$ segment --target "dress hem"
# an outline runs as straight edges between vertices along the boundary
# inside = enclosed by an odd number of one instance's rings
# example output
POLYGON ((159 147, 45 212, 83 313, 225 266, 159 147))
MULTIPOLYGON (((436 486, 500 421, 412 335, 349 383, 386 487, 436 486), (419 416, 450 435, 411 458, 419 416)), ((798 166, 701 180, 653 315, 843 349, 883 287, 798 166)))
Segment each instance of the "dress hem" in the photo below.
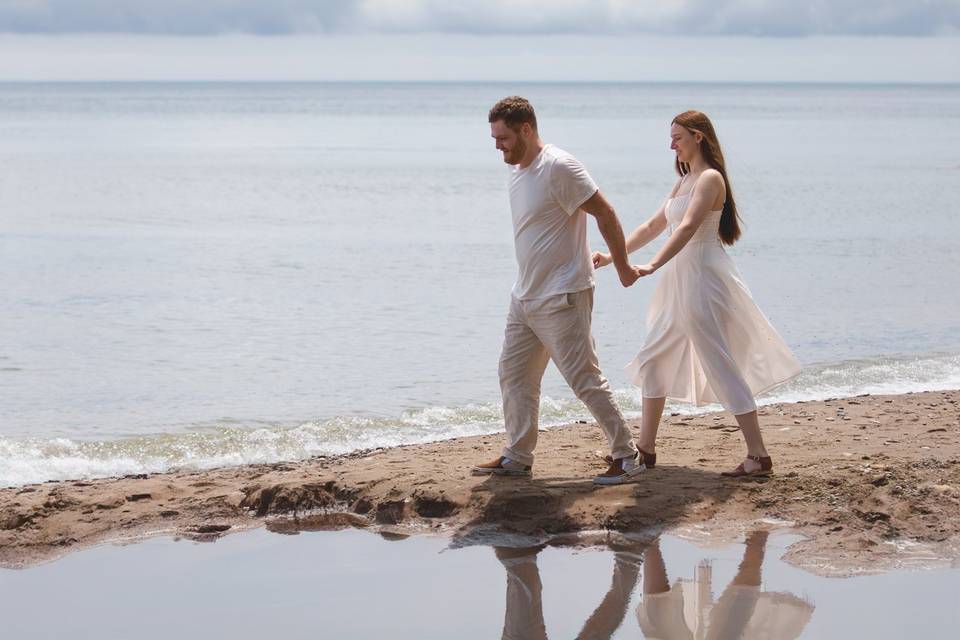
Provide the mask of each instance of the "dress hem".
MULTIPOLYGON (((642 393, 640 397, 654 399, 663 398, 694 405, 700 407, 712 404, 720 404, 725 410, 735 415, 742 415, 756 410, 757 406, 746 411, 736 411, 732 410, 719 400, 713 401, 707 401, 684 397, 675 396, 668 393, 661 396, 649 396, 642 393)), ((803 370, 798 368, 795 372, 786 377, 781 380, 770 383, 756 391, 751 390, 751 394, 753 398, 784 384, 797 377, 803 370)), ((633 380, 633 386, 642 389, 642 384, 638 384, 633 380)))

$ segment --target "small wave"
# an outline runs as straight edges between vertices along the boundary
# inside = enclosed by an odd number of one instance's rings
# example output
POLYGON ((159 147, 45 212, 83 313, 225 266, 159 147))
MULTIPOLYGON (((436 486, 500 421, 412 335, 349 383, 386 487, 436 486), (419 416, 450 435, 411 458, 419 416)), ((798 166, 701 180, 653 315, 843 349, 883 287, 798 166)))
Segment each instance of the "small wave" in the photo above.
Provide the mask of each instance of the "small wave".
POLYGON ((960 355, 936 355, 921 357, 883 357, 845 361, 841 363, 806 366, 797 378, 763 396, 761 400, 766 403, 809 401, 869 394, 878 395, 954 389, 960 388, 960 355))
MULTIPOLYGON (((64 438, 42 439, 0 439, 0 486, 16 486, 53 480, 117 476, 136 473, 152 473, 183 469, 199 470, 226 466, 298 460, 320 455, 337 455, 359 450, 429 442, 466 436, 490 434, 502 430, 502 412, 498 403, 453 407, 435 406, 405 413, 393 418, 339 417, 292 426, 222 426, 181 433, 92 442, 64 438)), ((807 366, 797 378, 758 399, 761 404, 818 400, 867 394, 890 394, 960 388, 960 355, 936 355, 920 357, 884 357, 807 366)), ((548 427, 591 418, 585 407, 577 399, 543 397, 541 404, 541 424, 548 427)), ((637 389, 615 390, 618 402, 627 418, 639 418, 642 399, 637 389)), ((668 411, 689 414, 718 410, 718 406, 699 407, 671 402, 668 411)))

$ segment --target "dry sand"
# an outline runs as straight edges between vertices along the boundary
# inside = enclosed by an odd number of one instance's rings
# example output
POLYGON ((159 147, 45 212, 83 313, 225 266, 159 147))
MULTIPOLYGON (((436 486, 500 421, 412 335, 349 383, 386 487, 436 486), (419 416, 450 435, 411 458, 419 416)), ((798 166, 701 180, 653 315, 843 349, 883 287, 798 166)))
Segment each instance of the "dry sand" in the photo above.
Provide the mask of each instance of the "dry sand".
POLYGON ((363 526, 389 534, 437 533, 465 541, 481 539, 480 532, 522 534, 561 543, 672 531, 703 539, 728 540, 751 528, 789 526, 807 537, 791 547, 786 560, 819 574, 841 574, 956 561, 960 554, 960 390, 772 405, 760 408, 762 427, 775 464, 775 476, 766 480, 732 480, 718 476, 743 458, 742 439, 730 414, 668 417, 660 432, 657 467, 627 486, 595 487, 590 478, 605 467, 598 454, 604 443, 596 426, 579 424, 541 431, 533 479, 471 477, 470 464, 498 456, 503 435, 476 437, 297 462, 92 480, 55 482, 0 490, 0 566, 24 567, 91 545, 163 534, 205 540, 264 524, 278 533, 363 526))

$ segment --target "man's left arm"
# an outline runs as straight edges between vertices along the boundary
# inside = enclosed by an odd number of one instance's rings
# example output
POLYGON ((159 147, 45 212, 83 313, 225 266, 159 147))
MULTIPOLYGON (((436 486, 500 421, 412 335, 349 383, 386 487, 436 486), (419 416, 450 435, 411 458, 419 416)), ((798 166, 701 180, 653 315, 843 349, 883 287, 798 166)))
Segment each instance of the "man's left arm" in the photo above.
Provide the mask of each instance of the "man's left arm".
POLYGON ((593 195, 580 205, 580 208, 595 218, 600 232, 606 243, 622 284, 625 288, 631 286, 639 277, 634 268, 629 264, 624 235, 620 222, 612 206, 598 189, 593 195))

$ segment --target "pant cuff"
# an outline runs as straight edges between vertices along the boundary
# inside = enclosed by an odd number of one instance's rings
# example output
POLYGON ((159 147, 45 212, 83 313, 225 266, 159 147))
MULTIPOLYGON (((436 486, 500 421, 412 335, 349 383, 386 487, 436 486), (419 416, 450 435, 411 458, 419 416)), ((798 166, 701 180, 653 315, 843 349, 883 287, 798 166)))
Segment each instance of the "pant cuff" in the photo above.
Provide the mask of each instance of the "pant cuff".
POLYGON ((637 449, 634 442, 630 441, 627 446, 618 448, 611 451, 611 456, 614 460, 624 458, 633 458, 637 453, 637 449))
POLYGON ((505 447, 502 452, 502 456, 506 457, 521 464, 532 466, 534 459, 533 455, 518 453, 508 447, 505 447))

